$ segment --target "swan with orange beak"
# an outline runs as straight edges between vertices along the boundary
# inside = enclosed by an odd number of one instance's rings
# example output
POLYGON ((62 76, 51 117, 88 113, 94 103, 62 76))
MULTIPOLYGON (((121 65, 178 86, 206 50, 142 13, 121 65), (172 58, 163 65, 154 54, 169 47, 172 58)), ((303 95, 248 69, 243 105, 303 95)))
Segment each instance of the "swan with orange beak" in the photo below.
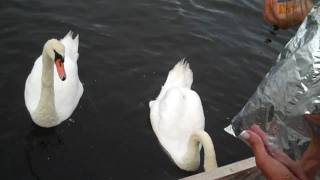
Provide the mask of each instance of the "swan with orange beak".
POLYGON ((72 38, 72 33, 70 32, 62 40, 52 39, 47 41, 44 46, 42 54, 35 62, 33 68, 26 81, 25 88, 25 102, 28 110, 34 123, 42 127, 46 127, 47 128, 56 126, 71 116, 72 113, 76 107, 83 93, 83 86, 79 79, 77 63, 78 55, 78 49, 79 37, 72 38))

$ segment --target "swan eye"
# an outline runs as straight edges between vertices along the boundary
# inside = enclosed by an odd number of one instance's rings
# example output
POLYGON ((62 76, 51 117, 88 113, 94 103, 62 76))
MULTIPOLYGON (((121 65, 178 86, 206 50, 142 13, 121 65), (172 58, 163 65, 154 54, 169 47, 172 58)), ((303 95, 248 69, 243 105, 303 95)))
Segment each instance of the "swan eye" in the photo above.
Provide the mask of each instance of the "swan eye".
POLYGON ((55 61, 59 60, 63 61, 61 62, 64 63, 64 59, 62 55, 58 53, 54 50, 55 56, 55 60, 54 58, 55 61))

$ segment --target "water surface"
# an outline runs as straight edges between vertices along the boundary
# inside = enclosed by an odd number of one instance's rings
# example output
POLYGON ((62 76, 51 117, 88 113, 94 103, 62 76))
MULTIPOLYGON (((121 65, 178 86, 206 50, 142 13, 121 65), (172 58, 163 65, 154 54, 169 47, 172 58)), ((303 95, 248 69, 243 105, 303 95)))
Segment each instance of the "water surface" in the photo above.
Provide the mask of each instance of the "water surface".
POLYGON ((0 179, 49 180, 79 179, 94 180, 123 179, 175 179, 194 174, 179 170, 170 160, 160 146, 152 130, 149 118, 148 102, 157 96, 170 68, 184 57, 189 61, 194 74, 193 89, 198 92, 202 100, 206 118, 206 131, 213 137, 219 166, 253 156, 250 150, 245 144, 225 133, 222 129, 229 124, 232 117, 237 114, 275 61, 277 55, 285 43, 293 34, 295 30, 273 32, 272 27, 264 23, 262 16, 262 0, 125 0, 71 0, 67 1, 61 0, 50 1, 36 0, 0 0, 0 91, 2 95, 0 102, 0 179), (36 58, 40 55, 44 43, 50 38, 61 38, 70 30, 80 34, 79 61, 79 74, 85 90, 78 107, 70 119, 59 126, 51 129, 42 129, 33 124, 24 104, 24 84, 36 58))

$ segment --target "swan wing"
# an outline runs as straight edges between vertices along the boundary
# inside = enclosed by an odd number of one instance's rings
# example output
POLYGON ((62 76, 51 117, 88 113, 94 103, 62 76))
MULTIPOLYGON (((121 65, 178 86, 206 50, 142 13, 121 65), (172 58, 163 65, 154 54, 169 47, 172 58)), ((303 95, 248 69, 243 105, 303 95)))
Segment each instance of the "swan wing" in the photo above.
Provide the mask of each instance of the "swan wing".
POLYGON ((70 31, 65 35, 65 37, 60 40, 65 47, 65 56, 70 58, 70 60, 77 61, 79 56, 78 52, 79 40, 79 35, 75 35, 77 36, 74 38, 72 37, 74 32, 70 31))
POLYGON ((188 142, 189 138, 193 132, 200 129, 204 129, 204 116, 201 101, 197 93, 191 90, 184 88, 171 88, 166 92, 162 98, 158 100, 158 115, 152 123, 154 129, 159 140, 162 145, 176 162, 182 161, 183 156, 187 150, 188 142))
POLYGON ((25 102, 27 108, 31 115, 35 110, 40 100, 41 88, 41 84, 42 64, 42 56, 40 56, 35 62, 33 67, 30 73, 27 78, 25 85, 25 90, 24 94, 25 102))
POLYGON ((65 61, 64 65, 66 74, 66 81, 61 81, 57 73, 55 65, 54 68, 54 77, 55 99, 55 105, 57 114, 60 121, 64 120, 71 116, 72 113, 77 106, 80 99, 83 93, 83 86, 79 78, 78 73, 78 67, 77 63, 78 55, 78 41, 79 43, 78 34, 73 40, 72 36, 72 32, 69 32, 61 41, 65 47, 65 61))

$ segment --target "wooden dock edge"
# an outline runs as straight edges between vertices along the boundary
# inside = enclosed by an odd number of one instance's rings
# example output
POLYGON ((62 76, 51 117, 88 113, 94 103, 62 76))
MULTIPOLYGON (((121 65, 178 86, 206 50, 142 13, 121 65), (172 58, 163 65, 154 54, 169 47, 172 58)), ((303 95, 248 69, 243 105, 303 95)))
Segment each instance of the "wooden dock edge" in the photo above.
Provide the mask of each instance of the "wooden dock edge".
POLYGON ((204 180, 223 179, 223 180, 230 179, 246 179, 249 177, 256 176, 254 177, 261 176, 261 175, 259 171, 256 167, 255 159, 256 158, 253 157, 243 160, 230 164, 220 167, 210 172, 205 172, 201 173, 181 179, 182 180, 204 180))

